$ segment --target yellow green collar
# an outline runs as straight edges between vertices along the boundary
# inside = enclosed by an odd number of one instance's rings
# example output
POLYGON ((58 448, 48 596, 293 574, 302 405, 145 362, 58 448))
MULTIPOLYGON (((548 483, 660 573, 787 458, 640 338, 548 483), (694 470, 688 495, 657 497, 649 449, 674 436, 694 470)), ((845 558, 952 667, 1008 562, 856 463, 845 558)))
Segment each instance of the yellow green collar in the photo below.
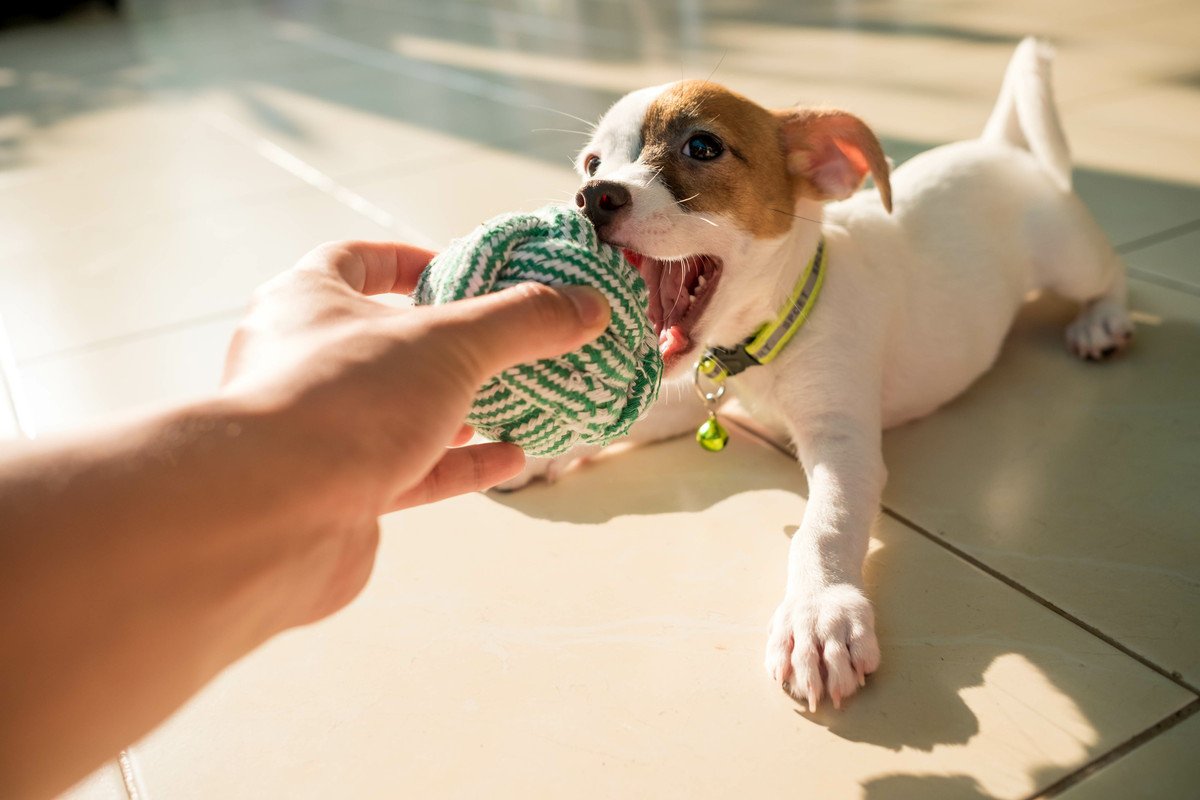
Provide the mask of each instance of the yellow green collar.
POLYGON ((815 252, 797 281, 788 301, 773 320, 762 326, 757 332, 742 343, 732 348, 713 347, 706 350, 696 367, 697 375, 718 384, 750 367, 769 363, 778 355, 806 321, 815 305, 824 281, 826 258, 826 247, 822 236, 815 252))

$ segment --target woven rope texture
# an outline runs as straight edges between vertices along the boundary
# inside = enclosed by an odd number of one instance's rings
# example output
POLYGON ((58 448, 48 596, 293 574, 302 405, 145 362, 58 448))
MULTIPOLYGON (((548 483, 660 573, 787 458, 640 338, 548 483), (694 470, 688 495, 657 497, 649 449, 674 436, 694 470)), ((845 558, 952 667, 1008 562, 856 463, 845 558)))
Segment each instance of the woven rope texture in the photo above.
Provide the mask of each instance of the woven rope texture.
POLYGON ((613 313, 610 326, 597 340, 563 356, 515 366, 495 376, 479 390, 467 422, 488 439, 517 443, 531 456, 556 456, 579 444, 606 444, 621 436, 648 410, 658 393, 662 367, 656 341, 646 315, 648 291, 641 277, 616 248, 599 241, 591 224, 580 213, 563 206, 549 206, 535 212, 503 215, 483 224, 438 255, 424 273, 414 296, 418 304, 438 304, 498 291, 530 280, 551 285, 593 285, 607 297, 613 313))

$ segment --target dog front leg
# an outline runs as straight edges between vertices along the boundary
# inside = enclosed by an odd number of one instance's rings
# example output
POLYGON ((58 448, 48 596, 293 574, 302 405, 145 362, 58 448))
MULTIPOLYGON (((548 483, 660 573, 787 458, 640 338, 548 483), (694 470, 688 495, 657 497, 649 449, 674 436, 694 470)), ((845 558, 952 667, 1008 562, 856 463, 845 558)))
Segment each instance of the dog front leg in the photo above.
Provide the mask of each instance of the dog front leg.
POLYGON ((881 452, 879 422, 837 414, 824 415, 793 431, 798 454, 808 476, 809 499, 800 529, 793 535, 789 549, 786 595, 771 620, 765 663, 768 674, 813 711, 826 690, 835 707, 865 683, 865 676, 879 667, 880 655, 874 627, 874 612, 863 590, 862 567, 869 540, 869 530, 879 508, 885 473, 881 452))

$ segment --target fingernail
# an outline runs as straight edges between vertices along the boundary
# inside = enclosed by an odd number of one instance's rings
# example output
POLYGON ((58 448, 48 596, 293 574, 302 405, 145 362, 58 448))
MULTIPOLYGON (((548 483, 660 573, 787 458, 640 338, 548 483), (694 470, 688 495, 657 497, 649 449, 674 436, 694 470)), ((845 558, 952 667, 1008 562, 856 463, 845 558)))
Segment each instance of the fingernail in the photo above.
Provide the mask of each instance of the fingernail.
POLYGON ((587 326, 597 325, 602 321, 607 321, 610 317, 610 310, 606 297, 593 287, 576 285, 560 287, 559 291, 567 297, 575 305, 579 317, 582 323, 587 326))

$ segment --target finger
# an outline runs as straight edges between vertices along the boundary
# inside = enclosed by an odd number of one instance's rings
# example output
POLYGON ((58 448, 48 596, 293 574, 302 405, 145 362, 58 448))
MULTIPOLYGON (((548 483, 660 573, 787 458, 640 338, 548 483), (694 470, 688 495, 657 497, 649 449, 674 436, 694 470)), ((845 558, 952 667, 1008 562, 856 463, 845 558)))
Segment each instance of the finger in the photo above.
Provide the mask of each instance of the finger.
POLYGON ((442 458, 420 482, 400 495, 392 505, 392 511, 425 504, 466 493, 487 489, 518 474, 524 466, 525 458, 523 451, 514 444, 493 442, 446 450, 442 458))
POLYGON ((450 447, 459 447, 468 443, 474 434, 474 428, 469 425, 463 425, 451 440, 450 447))
POLYGON ((341 241, 324 244, 305 255, 297 265, 297 269, 309 269, 328 273, 338 277, 356 291, 366 295, 386 293, 411 293, 415 288, 421 273, 435 255, 433 251, 403 243, 355 241, 341 241))
POLYGON ((594 339, 604 331, 610 319, 610 309, 604 296, 592 287, 576 286, 554 287, 536 283, 525 283, 502 291, 437 307, 432 311, 440 317, 442 331, 453 340, 458 352, 469 354, 479 373, 477 377, 480 381, 511 365, 556 356, 571 351, 594 339))

